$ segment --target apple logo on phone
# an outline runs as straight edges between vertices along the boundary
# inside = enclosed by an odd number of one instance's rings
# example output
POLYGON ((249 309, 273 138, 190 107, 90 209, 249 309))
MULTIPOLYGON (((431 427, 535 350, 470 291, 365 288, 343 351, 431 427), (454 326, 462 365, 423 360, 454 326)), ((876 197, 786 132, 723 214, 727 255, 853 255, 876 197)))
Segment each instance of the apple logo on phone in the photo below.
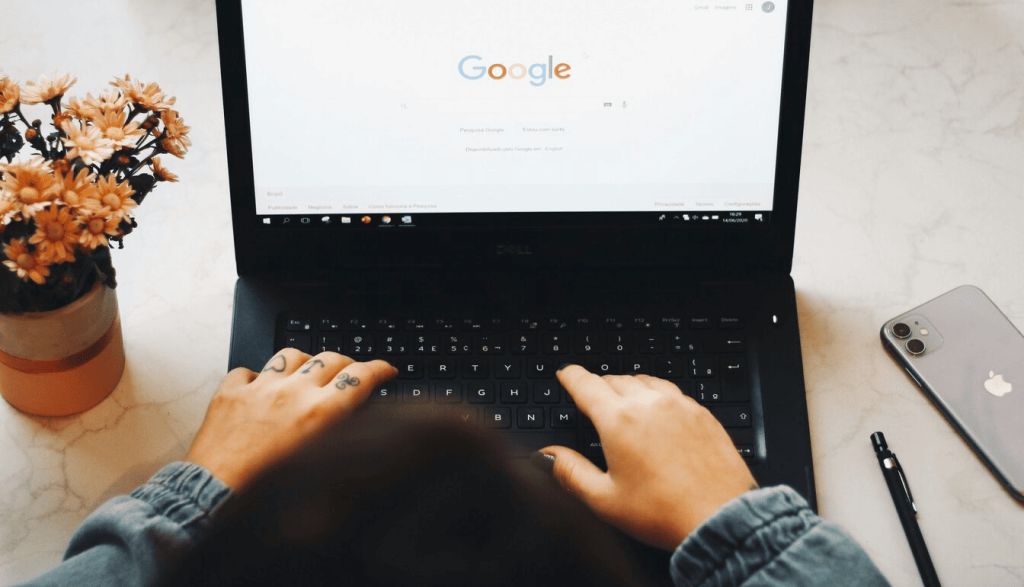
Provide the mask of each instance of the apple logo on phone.
POLYGON ((1000 397, 1012 391, 1012 384, 1004 380, 1001 374, 997 375, 991 370, 988 378, 984 383, 985 390, 996 397, 1000 397))

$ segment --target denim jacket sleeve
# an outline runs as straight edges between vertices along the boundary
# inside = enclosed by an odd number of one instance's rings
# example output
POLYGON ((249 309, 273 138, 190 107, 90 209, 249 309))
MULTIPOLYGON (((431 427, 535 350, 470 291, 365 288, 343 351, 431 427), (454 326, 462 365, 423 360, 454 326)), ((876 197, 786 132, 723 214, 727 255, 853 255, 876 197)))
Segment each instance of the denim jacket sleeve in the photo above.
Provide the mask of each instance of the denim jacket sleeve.
POLYGON ((860 546, 839 527, 815 515, 801 496, 789 487, 780 486, 750 491, 728 502, 691 534, 672 555, 670 572, 676 587, 692 586, 709 587, 725 586, 764 587, 825 585, 832 586, 889 586, 887 581, 860 546))
POLYGON ((230 489, 204 469, 194 464, 175 462, 166 466, 128 496, 120 496, 109 500, 87 517, 72 536, 62 563, 23 585, 32 587, 73 585, 77 587, 153 585, 209 529, 214 511, 232 494, 230 489))

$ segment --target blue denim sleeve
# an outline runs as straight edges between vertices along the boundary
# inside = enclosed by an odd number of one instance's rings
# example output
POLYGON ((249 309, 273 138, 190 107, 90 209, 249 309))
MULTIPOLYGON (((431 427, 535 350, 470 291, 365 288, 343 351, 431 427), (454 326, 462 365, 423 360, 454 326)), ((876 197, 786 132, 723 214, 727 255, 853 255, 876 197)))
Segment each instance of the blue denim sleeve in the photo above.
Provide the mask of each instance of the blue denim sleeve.
POLYGON ((672 556, 670 569, 675 586, 721 586, 766 587, 823 585, 834 586, 889 586, 888 582, 860 546, 838 526, 824 520, 813 513, 804 499, 790 487, 781 486, 750 491, 728 502, 686 538, 672 556))
POLYGON ((209 529, 214 512, 232 493, 230 489, 204 469, 194 464, 176 462, 166 466, 128 496, 119 496, 103 504, 83 521, 72 537, 62 563, 23 585, 32 587, 73 585, 77 587, 153 585, 209 529))

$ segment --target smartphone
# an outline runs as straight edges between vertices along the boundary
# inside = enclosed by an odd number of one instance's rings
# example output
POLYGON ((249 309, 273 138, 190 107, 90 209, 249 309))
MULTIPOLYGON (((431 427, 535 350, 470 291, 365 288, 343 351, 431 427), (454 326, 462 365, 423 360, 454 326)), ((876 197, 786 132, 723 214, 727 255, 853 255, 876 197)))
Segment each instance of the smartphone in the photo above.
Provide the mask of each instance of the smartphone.
POLYGON ((965 284, 886 322, 880 332, 884 347, 926 394, 1014 498, 1024 503, 1024 337, 981 289, 965 284))

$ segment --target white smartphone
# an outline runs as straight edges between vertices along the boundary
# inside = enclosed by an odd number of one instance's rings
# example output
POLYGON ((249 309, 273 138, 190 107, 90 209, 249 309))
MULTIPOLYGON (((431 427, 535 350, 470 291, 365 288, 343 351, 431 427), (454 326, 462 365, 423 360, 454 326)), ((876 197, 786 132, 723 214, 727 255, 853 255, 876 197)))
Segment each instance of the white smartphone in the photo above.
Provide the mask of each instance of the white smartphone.
POLYGON ((880 332, 884 347, 928 396, 1014 498, 1024 502, 1024 337, 986 295, 978 287, 967 285, 957 288, 886 322, 880 332))

